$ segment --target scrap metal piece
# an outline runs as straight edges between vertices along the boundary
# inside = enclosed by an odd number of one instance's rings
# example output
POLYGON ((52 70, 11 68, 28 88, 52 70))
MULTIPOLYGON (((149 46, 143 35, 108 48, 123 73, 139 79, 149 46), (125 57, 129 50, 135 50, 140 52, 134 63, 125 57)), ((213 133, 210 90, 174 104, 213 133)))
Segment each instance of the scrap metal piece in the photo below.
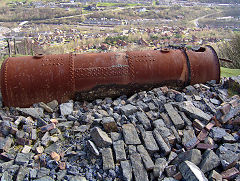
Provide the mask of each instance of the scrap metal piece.
POLYGON ((64 102, 70 99, 81 100, 92 100, 96 98, 111 97, 115 97, 124 94, 129 94, 140 90, 144 90, 163 85, 173 85, 182 87, 189 84, 204 83, 210 80, 220 81, 220 67, 218 58, 213 48, 208 46, 193 50, 189 50, 185 48, 171 49, 172 48, 157 50, 135 51, 103 53, 79 54, 46 55, 19 57, 10 57, 3 62, 1 69, 1 89, 4 106, 26 107, 38 102, 49 102, 55 99, 60 102, 64 102))

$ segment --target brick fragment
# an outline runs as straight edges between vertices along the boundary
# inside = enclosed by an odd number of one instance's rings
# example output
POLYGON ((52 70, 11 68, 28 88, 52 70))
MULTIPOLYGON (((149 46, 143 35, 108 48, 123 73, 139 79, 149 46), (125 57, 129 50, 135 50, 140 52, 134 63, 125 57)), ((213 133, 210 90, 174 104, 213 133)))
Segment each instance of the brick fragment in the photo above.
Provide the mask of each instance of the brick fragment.
POLYGON ((57 127, 56 126, 54 123, 49 123, 51 124, 48 124, 40 128, 41 130, 41 132, 46 132, 51 130, 57 127))
POLYGON ((209 132, 205 129, 202 129, 200 133, 199 133, 197 137, 199 141, 201 141, 206 140, 204 139, 208 136, 209 132))
POLYGON ((239 174, 239 170, 237 168, 233 167, 233 168, 227 170, 221 173, 223 179, 225 179, 229 180, 233 179, 239 174))
POLYGON ((213 121, 212 121, 208 123, 205 128, 206 128, 209 132, 214 125, 215 127, 215 122, 213 121))
POLYGON ((59 165, 60 170, 65 170, 66 168, 66 162, 60 162, 59 165))
POLYGON ((200 143, 197 145, 197 149, 208 150, 206 149, 211 149, 211 151, 214 147, 214 145, 204 143, 200 143))
POLYGON ((220 107, 220 112, 224 115, 228 113, 230 111, 231 105, 227 103, 228 104, 224 104, 224 105, 220 107))
POLYGON ((56 161, 59 161, 60 159, 60 155, 58 153, 54 152, 51 153, 51 158, 56 161))
POLYGON ((202 130, 205 126, 200 120, 196 119, 194 119, 193 124, 193 126, 200 130, 202 130))

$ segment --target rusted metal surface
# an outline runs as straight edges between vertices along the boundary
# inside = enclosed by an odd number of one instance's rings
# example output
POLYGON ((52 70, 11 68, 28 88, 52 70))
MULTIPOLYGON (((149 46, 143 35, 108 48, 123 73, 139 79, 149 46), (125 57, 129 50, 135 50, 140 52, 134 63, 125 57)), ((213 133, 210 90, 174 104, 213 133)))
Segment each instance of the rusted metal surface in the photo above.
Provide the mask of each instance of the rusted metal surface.
POLYGON ((61 102, 67 101, 68 99, 85 100, 93 99, 97 97, 101 98, 108 96, 112 97, 124 94, 129 94, 135 91, 144 90, 163 85, 172 85, 181 86, 198 83, 203 83, 210 80, 215 80, 219 83, 220 75, 220 68, 218 59, 216 53, 210 46, 193 51, 184 48, 174 49, 168 49, 126 52, 116 53, 69 54, 57 55, 45 55, 9 58, 4 61, 1 70, 1 89, 4 105, 8 106, 23 107, 29 106, 38 102, 48 102, 55 99, 61 102))

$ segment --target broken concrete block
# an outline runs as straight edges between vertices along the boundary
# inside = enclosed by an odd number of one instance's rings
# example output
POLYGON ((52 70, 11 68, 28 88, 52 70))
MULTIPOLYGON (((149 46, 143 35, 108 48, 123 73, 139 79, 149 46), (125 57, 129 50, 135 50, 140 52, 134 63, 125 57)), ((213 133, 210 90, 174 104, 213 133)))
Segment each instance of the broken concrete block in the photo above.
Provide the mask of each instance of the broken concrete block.
POLYGON ((164 107, 171 119, 174 125, 177 129, 183 129, 184 127, 184 122, 181 117, 178 113, 173 107, 170 103, 166 104, 165 103, 164 107))
POLYGON ((164 171, 168 164, 167 160, 164 158, 158 158, 157 160, 156 158, 155 167, 154 165, 153 173, 155 178, 161 177, 164 171))
POLYGON ((139 152, 141 156, 145 167, 147 171, 152 170, 153 170, 154 166, 154 164, 146 149, 145 149, 143 145, 138 145, 137 147, 137 151, 139 152))
POLYGON ((95 144, 100 147, 106 147, 111 145, 112 143, 111 137, 110 139, 107 134, 108 133, 106 133, 99 128, 97 127, 96 127, 92 129, 90 133, 91 136, 95 144))
POLYGON ((141 156, 141 155, 137 153, 134 153, 130 155, 130 158, 131 162, 134 175, 135 180, 148 181, 149 179, 148 180, 148 176, 147 172, 142 163, 141 156))
POLYGON ((116 161, 119 162, 125 160, 126 160, 126 154, 124 146, 124 141, 122 140, 118 140, 120 141, 113 142, 113 146, 115 154, 116 161))
POLYGON ((134 145, 141 144, 141 142, 138 136, 135 126, 132 124, 125 124, 123 125, 122 126, 124 139, 126 144, 130 145, 134 145))
POLYGON ((164 155, 168 155, 170 153, 171 149, 166 143, 159 132, 157 128, 155 128, 153 132, 155 138, 157 143, 158 143, 158 147, 159 146, 161 151, 162 151, 164 155))
POLYGON ((207 181, 207 179, 202 171, 193 163, 189 161, 185 161, 181 163, 178 168, 182 175, 185 180, 200 181, 207 181))
POLYGON ((147 150, 151 153, 153 153, 159 151, 159 148, 154 138, 152 131, 146 131, 140 135, 142 135, 142 138, 144 141, 145 146, 147 150))
POLYGON ((111 148, 105 148, 103 149, 102 150, 103 167, 103 170, 106 170, 115 169, 115 166, 113 157, 111 148))
POLYGON ((199 166, 199 168, 203 171, 201 172, 205 173, 212 170, 213 169, 219 166, 220 164, 220 160, 218 156, 211 150, 206 150, 202 156, 202 160, 199 166))
POLYGON ((129 160, 124 160, 126 161, 122 161, 120 162, 122 171, 123 180, 126 181, 132 181, 132 168, 129 160))

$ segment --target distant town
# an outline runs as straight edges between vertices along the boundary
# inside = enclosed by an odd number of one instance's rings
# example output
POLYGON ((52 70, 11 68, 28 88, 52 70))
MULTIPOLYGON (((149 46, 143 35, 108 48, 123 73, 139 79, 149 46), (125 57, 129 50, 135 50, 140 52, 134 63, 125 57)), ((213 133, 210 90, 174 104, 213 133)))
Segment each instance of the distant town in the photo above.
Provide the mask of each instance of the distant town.
POLYGON ((37 1, 28 3, 18 2, 10 2, 6 5, 9 9, 9 15, 16 7, 21 8, 26 10, 27 14, 33 9, 39 12, 39 17, 29 17, 25 16, 21 17, 16 21, 13 19, 8 21, 2 18, 0 25, 0 57, 20 55, 25 55, 63 53, 75 53, 92 52, 111 51, 131 49, 151 49, 171 45, 182 45, 199 46, 209 44, 216 46, 220 42, 229 41, 233 33, 240 30, 240 4, 213 3, 190 1, 164 0, 157 1, 147 0, 143 1, 139 0, 109 0, 93 1, 82 0, 74 1, 47 2, 37 1), (47 10, 63 14, 57 16, 51 15, 47 10), (44 16, 41 14, 43 9, 47 9, 44 16))

